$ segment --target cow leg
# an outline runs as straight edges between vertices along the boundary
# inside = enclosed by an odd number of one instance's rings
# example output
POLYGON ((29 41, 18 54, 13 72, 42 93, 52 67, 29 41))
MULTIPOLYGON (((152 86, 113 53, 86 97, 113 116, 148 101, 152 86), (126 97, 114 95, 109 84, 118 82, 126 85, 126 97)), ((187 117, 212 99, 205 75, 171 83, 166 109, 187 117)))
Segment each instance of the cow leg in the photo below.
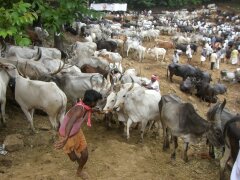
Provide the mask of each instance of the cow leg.
POLYGON ((174 149, 172 155, 171 153, 171 158, 174 159, 176 159, 176 150, 178 146, 178 138, 175 136, 173 136, 174 145, 174 149))
POLYGON ((215 159, 214 146, 210 144, 209 145, 209 156, 213 159, 215 159))
POLYGON ((1 106, 1 113, 2 119, 1 119, 3 127, 6 127, 6 118, 5 120, 6 116, 5 118, 5 112, 6 100, 3 100, 1 106))
POLYGON ((30 112, 32 112, 32 109, 30 110, 25 109, 21 107, 21 109, 22 109, 24 113, 27 118, 28 122, 29 121, 31 129, 32 129, 33 133, 37 133, 37 132, 34 127, 33 122, 33 118, 30 112))
POLYGON ((56 116, 49 116, 49 119, 54 130, 57 130, 58 126, 57 119, 56 121, 56 116))
POLYGON ((32 120, 33 118, 33 117, 35 109, 31 109, 30 112, 32 120))
POLYGON ((187 150, 188 152, 188 147, 189 143, 187 142, 185 142, 184 146, 183 159, 186 163, 188 161, 187 150))
POLYGON ((220 180, 224 180, 225 178, 224 177, 224 173, 225 167, 227 163, 228 159, 229 161, 231 151, 230 150, 228 147, 228 146, 225 145, 225 151, 223 156, 221 160, 220 161, 220 180))
POLYGON ((127 122, 127 140, 129 140, 130 136, 129 130, 131 125, 132 125, 133 121, 129 118, 127 122))
POLYGON ((163 144, 163 151, 164 151, 169 148, 169 143, 167 129, 166 125, 163 123, 162 122, 163 134, 164 141, 163 144))
POLYGON ((173 82, 172 77, 174 76, 170 74, 170 81, 173 82))
POLYGON ((127 48, 127 58, 128 56, 129 48, 127 48))
POLYGON ((141 133, 141 137, 140 142, 143 142, 143 138, 145 129, 147 124, 147 121, 142 121, 141 133))

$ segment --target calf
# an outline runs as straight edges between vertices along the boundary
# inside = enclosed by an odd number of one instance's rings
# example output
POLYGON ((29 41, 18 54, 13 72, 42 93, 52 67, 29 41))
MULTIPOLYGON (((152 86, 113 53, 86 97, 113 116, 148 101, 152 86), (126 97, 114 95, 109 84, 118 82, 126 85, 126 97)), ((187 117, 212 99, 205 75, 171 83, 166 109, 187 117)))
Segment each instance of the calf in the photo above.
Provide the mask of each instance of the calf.
POLYGON ((177 138, 179 137, 183 137, 185 145, 184 148, 184 153, 183 160, 186 161, 188 160, 187 154, 188 146, 190 142, 194 142, 196 139, 201 137, 205 134, 211 143, 218 147, 221 144, 219 135, 217 134, 214 125, 200 117, 196 112, 192 104, 188 103, 183 103, 180 98, 175 95, 171 94, 162 96, 159 105, 160 119, 162 124, 164 140, 163 147, 164 150, 169 147, 169 144, 167 134, 167 128, 171 131, 173 137, 174 143, 174 150, 171 157, 175 159, 176 155, 176 148, 178 147, 177 138))
POLYGON ((101 40, 97 42, 97 50, 106 49, 107 49, 107 51, 115 52, 117 48, 117 43, 113 41, 107 41, 101 40))
POLYGON ((165 60, 166 50, 163 48, 159 48, 155 47, 151 49, 149 48, 147 52, 147 53, 152 54, 153 54, 156 60, 158 61, 158 57, 161 56, 162 56, 162 59, 165 60))

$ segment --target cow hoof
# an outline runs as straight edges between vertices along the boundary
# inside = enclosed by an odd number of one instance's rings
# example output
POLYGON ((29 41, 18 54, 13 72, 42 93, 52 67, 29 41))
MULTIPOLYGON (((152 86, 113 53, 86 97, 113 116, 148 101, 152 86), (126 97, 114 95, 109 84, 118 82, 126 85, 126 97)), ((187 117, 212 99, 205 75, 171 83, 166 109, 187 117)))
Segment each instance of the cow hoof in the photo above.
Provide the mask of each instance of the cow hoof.
POLYGON ((163 146, 163 151, 166 151, 168 148, 165 146, 163 146))
POLYGON ((209 153, 209 156, 213 159, 215 159, 215 154, 213 153, 209 153))
POLYGON ((6 123, 3 122, 2 125, 3 128, 6 128, 7 127, 6 123))
POLYGON ((35 129, 32 129, 31 133, 32 135, 37 134, 40 132, 35 129))
POLYGON ((188 162, 188 157, 186 156, 184 156, 183 159, 185 163, 188 162))
POLYGON ((174 160, 176 159, 176 154, 174 153, 171 154, 171 159, 174 160))
POLYGON ((138 144, 143 144, 144 142, 144 140, 143 139, 139 139, 137 143, 138 144))

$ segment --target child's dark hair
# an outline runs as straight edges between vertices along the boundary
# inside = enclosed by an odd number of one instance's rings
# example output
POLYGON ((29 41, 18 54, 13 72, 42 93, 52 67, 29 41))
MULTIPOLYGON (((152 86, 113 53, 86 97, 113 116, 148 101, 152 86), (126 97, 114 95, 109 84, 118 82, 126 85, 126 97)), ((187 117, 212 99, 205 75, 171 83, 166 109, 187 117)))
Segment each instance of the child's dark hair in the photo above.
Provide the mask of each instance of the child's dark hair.
POLYGON ((87 105, 89 105, 94 102, 98 102, 97 101, 102 99, 102 95, 98 92, 92 89, 88 90, 87 89, 84 95, 83 102, 87 105))

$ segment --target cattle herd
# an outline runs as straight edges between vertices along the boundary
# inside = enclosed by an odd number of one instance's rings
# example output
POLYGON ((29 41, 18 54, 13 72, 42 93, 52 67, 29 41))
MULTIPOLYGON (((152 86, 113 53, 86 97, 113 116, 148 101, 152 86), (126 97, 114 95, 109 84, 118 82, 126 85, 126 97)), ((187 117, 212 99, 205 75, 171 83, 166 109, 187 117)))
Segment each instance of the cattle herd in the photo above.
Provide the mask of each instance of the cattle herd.
MULTIPOLYGON (((226 100, 219 102, 217 95, 227 92, 227 87, 222 83, 211 84, 212 78, 210 73, 192 65, 170 62, 167 68, 167 74, 170 78, 169 83, 173 82, 173 75, 182 77, 183 80, 180 85, 180 90, 186 93, 192 94, 196 91, 196 96, 202 100, 214 104, 207 113, 207 120, 200 117, 192 104, 184 101, 175 94, 162 95, 157 91, 147 89, 141 85, 150 81, 147 77, 139 77, 135 69, 128 69, 122 66, 123 57, 132 56, 140 62, 143 62, 146 54, 151 55, 158 61, 165 61, 166 54, 170 53, 170 49, 175 49, 180 54, 193 54, 207 46, 208 56, 215 51, 222 51, 225 59, 228 53, 239 47, 240 43, 240 16, 234 13, 220 10, 214 4, 197 10, 180 10, 172 12, 163 11, 159 14, 145 16, 140 14, 126 14, 124 21, 118 22, 107 19, 96 20, 89 18, 85 18, 81 21, 74 22, 71 26, 63 26, 64 30, 70 32, 75 36, 80 36, 82 40, 66 46, 65 50, 38 46, 30 47, 21 47, 2 42, 1 46, 0 71, 0 97, 2 126, 6 125, 5 111, 6 99, 6 93, 8 84, 14 93, 16 101, 20 106, 31 126, 31 130, 35 131, 33 120, 34 109, 40 109, 46 112, 53 128, 57 130, 62 121, 67 108, 67 102, 75 103, 82 97, 87 89, 94 89, 102 94, 103 98, 99 103, 97 107, 107 115, 116 113, 118 121, 124 124, 124 133, 129 140, 130 136, 130 126, 135 123, 141 123, 141 136, 139 140, 143 141, 145 129, 157 128, 158 132, 163 131, 163 150, 169 149, 169 139, 173 140, 174 148, 170 158, 175 158, 178 145, 178 136, 184 139, 184 161, 188 160, 187 152, 189 144, 201 137, 206 137, 209 147, 209 155, 214 158, 214 147, 223 148, 223 156, 220 162, 220 179, 224 179, 224 170, 229 160, 235 161, 238 153, 240 136, 240 116, 231 112, 225 108, 226 100), (145 48, 143 42, 151 42, 154 46, 145 48), (167 42, 161 38, 162 35, 172 36, 167 42)), ((34 30, 35 35, 29 35, 33 42, 44 42, 48 35, 46 31, 39 27, 34 30)), ((238 81, 239 72, 237 68, 233 73, 226 70, 220 71, 221 80, 238 81)))

